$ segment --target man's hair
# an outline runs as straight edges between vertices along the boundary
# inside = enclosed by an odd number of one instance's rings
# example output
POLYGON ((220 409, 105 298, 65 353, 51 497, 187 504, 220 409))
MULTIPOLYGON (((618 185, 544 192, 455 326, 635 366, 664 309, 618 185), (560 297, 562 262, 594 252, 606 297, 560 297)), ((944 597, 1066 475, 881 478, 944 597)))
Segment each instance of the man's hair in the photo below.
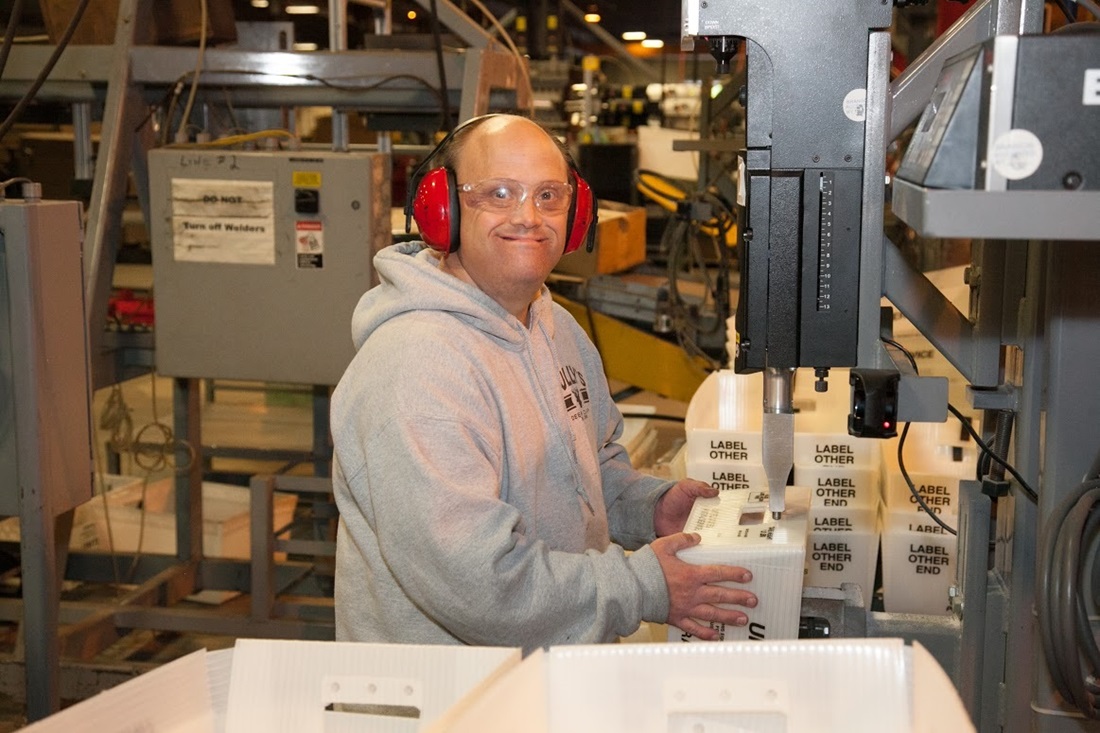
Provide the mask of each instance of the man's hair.
MULTIPOLYGON (((433 155, 427 169, 433 169, 443 167, 456 170, 458 158, 468 138, 476 128, 488 120, 501 115, 491 114, 475 118, 462 125, 450 134, 449 139, 433 155)), ((539 127, 560 151, 569 169, 575 169, 575 165, 571 154, 564 143, 540 125, 539 127)), ((533 122, 528 118, 523 118, 533 122)))

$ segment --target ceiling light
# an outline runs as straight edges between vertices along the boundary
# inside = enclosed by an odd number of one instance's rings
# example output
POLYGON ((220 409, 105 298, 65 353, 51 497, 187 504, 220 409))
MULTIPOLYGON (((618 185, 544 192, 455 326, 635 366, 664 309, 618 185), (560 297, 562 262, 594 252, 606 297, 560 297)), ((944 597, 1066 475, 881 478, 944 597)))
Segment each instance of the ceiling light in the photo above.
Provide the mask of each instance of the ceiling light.
POLYGON ((295 42, 292 47, 294 51, 316 51, 318 48, 318 44, 313 42, 295 42))
POLYGON ((251 0, 251 6, 257 8, 265 8, 269 7, 269 0, 251 0))
POLYGON ((294 4, 285 6, 285 13, 293 15, 305 15, 320 14, 320 6, 313 4, 294 4))
POLYGON ((641 44, 643 48, 659 49, 664 47, 664 41, 660 39, 646 39, 641 41, 641 44))
POLYGON ((645 31, 628 31, 623 33, 621 37, 625 41, 632 41, 630 42, 642 41, 646 39, 647 35, 645 31))
POLYGON ((417 14, 415 10, 409 10, 407 13, 407 19, 411 21, 416 19, 417 18, 417 14))
POLYGON ((594 13, 590 12, 585 14, 584 17, 585 22, 592 23, 599 23, 601 19, 600 13, 594 13))

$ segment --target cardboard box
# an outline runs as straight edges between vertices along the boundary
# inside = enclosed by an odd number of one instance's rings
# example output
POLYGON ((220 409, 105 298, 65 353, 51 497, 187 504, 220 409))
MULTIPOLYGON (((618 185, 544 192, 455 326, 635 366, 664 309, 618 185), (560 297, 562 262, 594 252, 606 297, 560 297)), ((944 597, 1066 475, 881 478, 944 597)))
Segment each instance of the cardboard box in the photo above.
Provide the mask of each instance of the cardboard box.
POLYGON ((599 201, 599 207, 596 240, 593 251, 589 252, 583 247, 561 258, 554 271, 584 277, 621 272, 644 262, 646 258, 646 216, 644 208, 611 201, 599 201))
MULTIPOLYGON (((195 0, 155 0, 152 16, 155 29, 151 42, 164 44, 199 42, 201 34, 201 17, 199 3, 195 0)), ((119 0, 96 0, 89 3, 71 39, 71 44, 108 45, 114 44, 119 0)), ((207 45, 236 40, 235 17, 232 0, 207 0, 207 45)), ((40 6, 49 41, 56 44, 66 30, 81 0, 40 0, 40 6)))
POLYGON ((776 641, 697 644, 636 644, 564 647, 537 651, 480 694, 468 698, 426 729, 427 733, 598 733, 613 731, 637 733, 689 733, 693 731, 812 731, 816 733, 969 733, 975 730, 950 679, 929 653, 917 643, 907 647, 901 639, 776 641))
MULTIPOLYGON (((756 593, 759 602, 755 608, 741 608, 750 618, 745 627, 715 626, 724 640, 796 639, 798 635, 808 524, 809 490, 804 487, 788 487, 786 491, 786 508, 781 519, 775 520, 769 512, 767 491, 723 491, 718 497, 696 499, 683 531, 699 533, 701 543, 678 552, 679 559, 696 564, 718 564, 745 567, 754 575, 750 582, 730 585, 756 593)), ((700 641, 695 637, 669 626, 669 641, 700 641)))
POLYGON ((32 733, 69 733, 75 730, 93 730, 103 733, 128 733, 132 731, 171 731, 175 733, 282 733, 316 733, 353 730, 362 733, 411 733, 422 730, 465 697, 479 697, 491 683, 520 662, 520 649, 474 647, 399 645, 241 639, 233 649, 210 653, 202 650, 155 669, 24 729, 32 733))

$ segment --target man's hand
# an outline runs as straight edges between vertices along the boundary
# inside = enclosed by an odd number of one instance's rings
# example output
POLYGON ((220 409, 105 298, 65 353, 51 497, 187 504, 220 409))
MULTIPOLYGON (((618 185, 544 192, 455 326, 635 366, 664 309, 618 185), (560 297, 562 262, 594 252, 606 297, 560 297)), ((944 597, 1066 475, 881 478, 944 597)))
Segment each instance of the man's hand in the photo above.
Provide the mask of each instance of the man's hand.
POLYGON ((681 533, 658 539, 651 544, 662 569, 669 592, 669 608, 668 623, 703 640, 719 640, 718 631, 704 624, 714 622, 743 627, 749 620, 744 612, 723 607, 737 605, 752 608, 757 605, 757 596, 746 590, 729 588, 716 584, 720 582, 746 583, 752 579, 751 573, 744 568, 724 565, 696 565, 684 562, 677 557, 677 552, 700 543, 699 534, 681 533))
POLYGON ((657 502, 654 513, 654 527, 658 538, 682 532, 693 504, 697 497, 711 498, 718 495, 718 490, 703 482, 693 479, 683 479, 666 492, 657 502))

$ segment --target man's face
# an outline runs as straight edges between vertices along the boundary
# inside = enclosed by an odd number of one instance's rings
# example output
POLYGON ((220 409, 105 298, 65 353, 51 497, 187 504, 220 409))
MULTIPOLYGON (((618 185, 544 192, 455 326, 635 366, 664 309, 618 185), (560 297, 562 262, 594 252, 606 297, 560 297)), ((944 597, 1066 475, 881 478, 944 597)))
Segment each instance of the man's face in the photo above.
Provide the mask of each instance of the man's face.
POLYGON ((481 123, 466 140, 456 162, 456 176, 460 189, 466 184, 474 185, 494 179, 510 179, 526 187, 527 195, 520 204, 501 210, 488 206, 474 193, 461 193, 460 248, 448 258, 456 258, 470 280, 515 315, 526 314, 526 308, 562 255, 567 237, 568 205, 552 213, 535 205, 535 198, 541 190, 541 199, 549 198, 546 183, 570 183, 569 169, 560 150, 536 124, 523 119, 502 117, 481 123))

